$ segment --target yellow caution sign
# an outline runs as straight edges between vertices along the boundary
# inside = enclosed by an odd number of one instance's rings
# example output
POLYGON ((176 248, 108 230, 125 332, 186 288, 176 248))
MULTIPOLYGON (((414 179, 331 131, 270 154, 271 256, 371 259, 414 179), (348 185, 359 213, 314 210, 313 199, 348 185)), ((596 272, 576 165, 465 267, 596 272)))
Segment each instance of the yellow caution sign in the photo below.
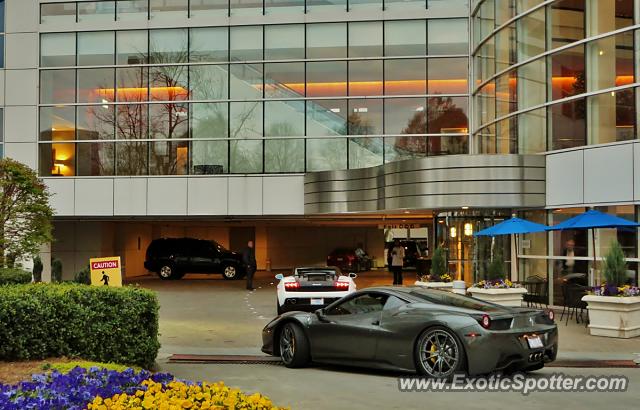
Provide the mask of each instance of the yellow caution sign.
POLYGON ((113 256, 115 257, 94 258, 90 258, 91 284, 95 286, 99 286, 122 287, 121 261, 119 256, 113 256))

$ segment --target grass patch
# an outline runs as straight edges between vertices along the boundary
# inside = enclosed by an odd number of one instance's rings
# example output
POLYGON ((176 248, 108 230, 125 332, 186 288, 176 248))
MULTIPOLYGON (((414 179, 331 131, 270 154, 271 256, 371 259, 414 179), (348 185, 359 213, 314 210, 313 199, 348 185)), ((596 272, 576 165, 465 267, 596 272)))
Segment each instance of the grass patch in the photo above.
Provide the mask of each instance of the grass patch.
MULTIPOLYGON (((88 369, 92 367, 96 367, 105 368, 109 370, 115 370, 120 372, 126 370, 129 366, 110 363, 103 363, 90 361, 74 360, 66 358, 49 358, 51 359, 28 361, 6 362, 0 362, 0 383, 5 384, 14 384, 23 381, 31 380, 31 375, 44 373, 56 370, 61 373, 67 373, 76 366, 79 366, 88 369)), ((133 366, 133 370, 140 371, 140 368, 133 366)))
POLYGON ((81 367, 87 369, 94 367, 102 368, 115 371, 122 372, 129 368, 133 368, 137 372, 143 369, 135 366, 129 366, 111 363, 104 363, 89 361, 67 361, 69 362, 64 362, 44 363, 42 366, 42 370, 47 371, 51 371, 56 370, 61 373, 67 373, 76 367, 81 367))

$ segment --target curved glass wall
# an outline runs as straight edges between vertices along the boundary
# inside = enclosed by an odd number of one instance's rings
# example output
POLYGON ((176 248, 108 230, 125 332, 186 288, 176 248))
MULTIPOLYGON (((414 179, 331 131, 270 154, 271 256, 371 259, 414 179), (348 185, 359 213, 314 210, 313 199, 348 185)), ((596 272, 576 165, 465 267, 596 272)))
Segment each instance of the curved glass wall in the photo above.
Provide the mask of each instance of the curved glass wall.
MULTIPOLYGON (((232 173, 284 173, 368 167, 412 157, 468 153, 468 39, 467 18, 379 21, 180 28, 141 30, 57 32, 41 34, 40 77, 40 175, 79 176, 112 175, 176 175, 232 173), (455 35, 441 35, 446 26, 455 28, 455 35)), ((149 10, 151 20, 180 10, 182 2, 150 1, 149 10)), ((115 2, 116 9, 133 17, 147 2, 115 2)), ((365 1, 352 5, 365 8, 365 1)))
POLYGON ((555 1, 515 0, 486 0, 475 4, 472 17, 474 73, 473 97, 475 110, 473 133, 473 150, 477 153, 534 153, 637 138, 639 89, 638 73, 640 26, 637 20, 640 7, 639 0, 559 0, 555 1))

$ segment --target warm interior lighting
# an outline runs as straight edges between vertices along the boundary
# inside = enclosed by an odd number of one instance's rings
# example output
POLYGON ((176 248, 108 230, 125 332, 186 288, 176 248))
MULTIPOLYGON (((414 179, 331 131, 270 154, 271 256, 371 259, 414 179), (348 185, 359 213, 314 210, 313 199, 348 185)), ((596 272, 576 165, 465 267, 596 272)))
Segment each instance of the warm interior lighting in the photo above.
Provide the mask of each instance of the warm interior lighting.
MULTIPOLYGON (((176 100, 174 99, 185 100, 189 98, 189 92, 186 88, 179 86, 165 86, 161 87, 117 87, 117 98, 119 101, 128 100, 141 101, 146 99, 147 93, 149 93, 151 99, 164 101, 167 100, 176 100)), ((102 99, 103 103, 106 101, 114 101, 114 95, 116 92, 113 88, 100 88, 93 91, 99 97, 97 98, 102 99)))
POLYGON ((451 227, 450 230, 450 237, 452 238, 456 238, 457 234, 457 231, 456 227, 451 227))
POLYGON ((472 236, 473 234, 473 225, 470 223, 465 223, 464 226, 464 235, 467 236, 472 236))

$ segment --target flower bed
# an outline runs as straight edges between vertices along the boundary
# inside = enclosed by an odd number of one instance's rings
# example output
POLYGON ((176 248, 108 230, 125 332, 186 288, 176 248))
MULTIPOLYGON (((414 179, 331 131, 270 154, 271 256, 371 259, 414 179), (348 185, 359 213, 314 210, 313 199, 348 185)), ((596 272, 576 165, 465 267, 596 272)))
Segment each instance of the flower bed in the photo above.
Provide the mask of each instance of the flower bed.
POLYGON ((172 375, 164 373, 153 374, 147 371, 135 372, 132 368, 121 372, 97 368, 85 369, 77 366, 65 375, 57 371, 44 375, 34 375, 31 382, 22 382, 16 385, 0 385, 0 408, 9 410, 30 409, 67 409, 71 410, 90 409, 131 409, 135 408, 154 409, 171 408, 214 409, 278 409, 269 399, 257 393, 249 396, 236 389, 232 389, 221 383, 195 383, 175 380, 172 375))
POLYGON ((637 286, 633 286, 627 285, 620 287, 609 287, 604 282, 601 286, 595 287, 591 290, 590 294, 597 296, 608 296, 627 297, 631 297, 640 296, 640 288, 637 286))
POLYGON ((505 280, 499 279, 501 280, 483 280, 479 282, 472 285, 472 287, 476 288, 491 289, 505 289, 518 288, 522 288, 522 285, 514 283, 507 279, 505 280))

